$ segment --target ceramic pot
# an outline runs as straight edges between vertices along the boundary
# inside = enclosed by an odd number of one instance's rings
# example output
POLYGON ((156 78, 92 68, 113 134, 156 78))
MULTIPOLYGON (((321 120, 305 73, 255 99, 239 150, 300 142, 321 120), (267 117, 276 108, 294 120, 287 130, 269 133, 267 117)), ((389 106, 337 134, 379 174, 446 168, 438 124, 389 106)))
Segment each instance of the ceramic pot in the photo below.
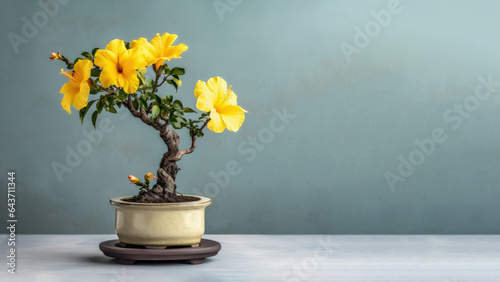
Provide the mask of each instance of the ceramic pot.
POLYGON ((109 201, 116 209, 115 228, 118 238, 121 243, 147 246, 178 246, 197 245, 201 240, 205 226, 204 222, 205 208, 211 204, 211 199, 205 197, 184 195, 195 199, 194 201, 174 203, 138 203, 123 201, 131 197, 114 198, 109 201))

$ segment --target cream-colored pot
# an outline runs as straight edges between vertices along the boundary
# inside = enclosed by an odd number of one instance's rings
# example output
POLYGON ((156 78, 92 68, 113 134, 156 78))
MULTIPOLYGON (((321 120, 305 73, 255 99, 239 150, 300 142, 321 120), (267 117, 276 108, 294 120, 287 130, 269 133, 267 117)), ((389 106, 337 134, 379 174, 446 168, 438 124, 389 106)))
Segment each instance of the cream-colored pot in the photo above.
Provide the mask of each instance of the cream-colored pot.
POLYGON ((211 204, 211 199, 205 197, 184 195, 198 200, 188 202, 170 203, 138 203, 123 201, 131 197, 114 198, 109 201, 115 208, 116 212, 115 229, 120 242, 128 244, 150 246, 168 246, 195 245, 199 243, 204 232, 204 222, 205 208, 211 204))

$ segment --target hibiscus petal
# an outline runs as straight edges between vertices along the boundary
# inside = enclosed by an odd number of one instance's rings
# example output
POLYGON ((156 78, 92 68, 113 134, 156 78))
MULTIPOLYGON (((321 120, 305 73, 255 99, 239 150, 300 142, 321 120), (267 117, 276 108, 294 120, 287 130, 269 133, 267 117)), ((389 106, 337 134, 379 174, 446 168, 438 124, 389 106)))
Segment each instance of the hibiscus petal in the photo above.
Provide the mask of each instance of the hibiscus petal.
POLYGON ((151 40, 151 44, 154 46, 158 53, 157 52, 158 57, 166 57, 165 53, 171 44, 176 40, 178 36, 174 34, 172 34, 164 33, 164 34, 160 36, 159 34, 155 35, 157 36, 151 40))
POLYGON ((161 37, 161 39, 163 46, 170 46, 178 37, 178 35, 174 34, 164 33, 161 37))
POLYGON ((162 58, 161 58, 157 59, 157 60, 155 64, 155 69, 157 69, 161 66, 162 66, 166 59, 162 58))
POLYGON ((226 126, 220 114, 219 114, 215 111, 211 111, 210 116, 211 120, 208 122, 207 127, 211 130, 217 133, 219 133, 223 132, 226 127, 226 126))
POLYGON ((150 43, 148 42, 146 38, 141 37, 140 39, 134 40, 129 45, 133 48, 144 48, 144 55, 148 64, 149 65, 156 62, 157 58, 157 51, 154 46, 150 43))
POLYGON ((80 89, 80 84, 73 81, 69 81, 62 86, 59 93, 66 94, 64 95, 69 94, 73 96, 78 94, 80 89))
POLYGON ((116 85, 118 84, 117 82, 118 72, 116 68, 117 67, 107 67, 109 68, 104 68, 101 73, 99 79, 103 87, 108 87, 112 85, 116 85))
POLYGON ((222 102, 222 101, 225 97, 225 92, 227 89, 227 82, 222 78, 217 76, 217 77, 210 78, 207 82, 207 85, 209 90, 217 95, 216 100, 216 104, 218 104, 222 102))
POLYGON ((168 46, 163 46, 162 39, 160 35, 158 33, 151 41, 151 43, 154 47, 155 48, 157 57, 161 57, 163 52, 163 48, 165 48, 168 46))
POLYGON ((136 70, 132 70, 128 69, 127 70, 123 72, 123 88, 126 93, 131 94, 136 92, 139 85, 139 79, 138 79, 136 70))
POLYGON ((74 96, 73 96, 69 94, 65 94, 61 102, 61 104, 64 110, 66 110, 70 115, 71 113, 71 109, 70 104, 73 102, 74 96))
MULTIPOLYGON (((118 73, 118 74, 117 78, 118 82, 117 86, 121 87, 125 87, 125 78, 123 74, 124 73, 118 73)), ((128 88, 128 85, 127 86, 128 88)))
POLYGON ((118 58, 116 54, 108 50, 97 50, 94 60, 94 63, 98 66, 104 69, 105 68, 116 68, 116 66, 118 62, 118 58))
POLYGON ((244 121, 245 117, 244 113, 242 108, 236 105, 232 105, 226 104, 225 106, 217 109, 217 111, 220 115, 225 124, 230 131, 237 132, 241 126, 244 121))
POLYGON ((86 106, 87 106, 88 96, 89 98, 90 87, 86 81, 82 81, 82 84, 81 82, 79 92, 78 94, 74 96, 74 99, 72 103, 75 108, 79 110, 86 106))
POLYGON ((75 81, 72 81, 65 83, 60 90, 60 93, 64 94, 64 96, 61 102, 62 107, 71 115, 70 104, 73 104, 74 100, 74 97, 78 94, 80 89, 79 84, 74 82, 75 81))
POLYGON ((188 49, 188 46, 184 44, 178 44, 180 45, 172 46, 171 46, 165 50, 163 55, 166 59, 170 61, 170 59, 175 58, 183 58, 179 55, 188 49))
POLYGON ((90 71, 93 65, 91 61, 89 60, 80 60, 74 65, 74 69, 75 71, 82 80, 85 81, 89 79, 90 75, 90 71))
POLYGON ((229 94, 230 96, 225 102, 232 105, 237 105, 237 95, 231 90, 229 90, 229 94))
POLYGON ((127 50, 125 46, 125 44, 123 40, 117 39, 115 39, 108 43, 108 44, 105 49, 106 50, 108 50, 114 53, 118 58, 122 56, 127 50))
POLYGON ((131 70, 132 69, 134 70, 144 68, 148 65, 144 55, 145 49, 141 48, 137 49, 130 49, 125 52, 121 58, 120 56, 119 62, 123 69, 123 71, 122 72, 131 70))
POLYGON ((210 91, 207 91, 203 93, 198 97, 196 106, 199 110, 207 112, 211 111, 211 110, 214 106, 216 101, 216 97, 214 93, 210 91))
POLYGON ((200 80, 196 83, 196 84, 194 92, 195 97, 197 98, 203 93, 209 91, 207 86, 205 82, 200 80))

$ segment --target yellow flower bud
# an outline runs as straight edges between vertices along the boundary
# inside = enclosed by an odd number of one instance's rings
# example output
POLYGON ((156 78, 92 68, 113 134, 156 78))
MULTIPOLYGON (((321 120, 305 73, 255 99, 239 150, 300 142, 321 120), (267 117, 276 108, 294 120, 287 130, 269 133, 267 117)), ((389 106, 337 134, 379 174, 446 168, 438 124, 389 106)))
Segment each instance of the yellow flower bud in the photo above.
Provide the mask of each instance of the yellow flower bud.
POLYGON ((131 182, 131 184, 136 184, 140 183, 140 180, 134 176, 133 175, 129 175, 128 177, 131 182))
POLYGON ((60 60, 64 57, 60 54, 59 50, 57 53, 52 52, 50 57, 51 61, 54 60, 60 59, 58 60, 60 60))
POLYGON ((153 175, 152 176, 152 172, 150 172, 144 176, 147 181, 149 181, 150 179, 154 179, 157 177, 153 175))

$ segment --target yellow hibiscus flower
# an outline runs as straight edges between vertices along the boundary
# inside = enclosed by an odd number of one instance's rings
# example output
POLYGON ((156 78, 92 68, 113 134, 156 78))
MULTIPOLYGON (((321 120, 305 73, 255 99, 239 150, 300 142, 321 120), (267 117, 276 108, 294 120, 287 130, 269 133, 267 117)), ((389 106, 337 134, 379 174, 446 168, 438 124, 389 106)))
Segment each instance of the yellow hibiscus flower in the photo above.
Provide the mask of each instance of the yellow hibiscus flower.
POLYGON ((74 66, 74 71, 63 71, 61 68, 61 74, 64 74, 70 81, 63 85, 60 91, 64 96, 61 102, 62 107, 71 114, 70 104, 79 110, 86 106, 89 95, 90 90, 90 86, 88 81, 90 77, 90 73, 93 66, 92 62, 89 60, 79 60, 74 66))
POLYGON ((208 128, 213 131, 218 133, 223 132, 226 128, 231 131, 237 132, 244 121, 246 111, 237 105, 237 95, 231 90, 231 86, 228 87, 226 81, 220 77, 214 77, 209 79, 206 84, 204 81, 198 81, 195 87, 194 95, 197 99, 197 108, 202 111, 210 112, 210 120, 207 125, 208 128))
POLYGON ((144 57, 144 52, 142 48, 129 49, 127 50, 123 41, 119 39, 114 39, 106 46, 105 50, 98 50, 95 56, 94 63, 103 69, 100 75, 100 81, 103 87, 108 87, 112 85, 123 87, 123 89, 126 93, 131 94, 136 92, 139 84, 139 80, 137 76, 137 69, 141 69, 146 67, 147 63, 144 57))
POLYGON ((155 64, 154 68, 157 69, 167 60, 169 61, 173 58, 181 58, 180 54, 187 50, 188 48, 185 44, 181 44, 174 46, 170 45, 177 39, 178 35, 165 33, 161 37, 158 32, 155 37, 149 43, 146 38, 140 38, 131 42, 130 45, 133 48, 137 48, 142 47, 145 51, 146 60, 148 61, 148 65, 155 64))

